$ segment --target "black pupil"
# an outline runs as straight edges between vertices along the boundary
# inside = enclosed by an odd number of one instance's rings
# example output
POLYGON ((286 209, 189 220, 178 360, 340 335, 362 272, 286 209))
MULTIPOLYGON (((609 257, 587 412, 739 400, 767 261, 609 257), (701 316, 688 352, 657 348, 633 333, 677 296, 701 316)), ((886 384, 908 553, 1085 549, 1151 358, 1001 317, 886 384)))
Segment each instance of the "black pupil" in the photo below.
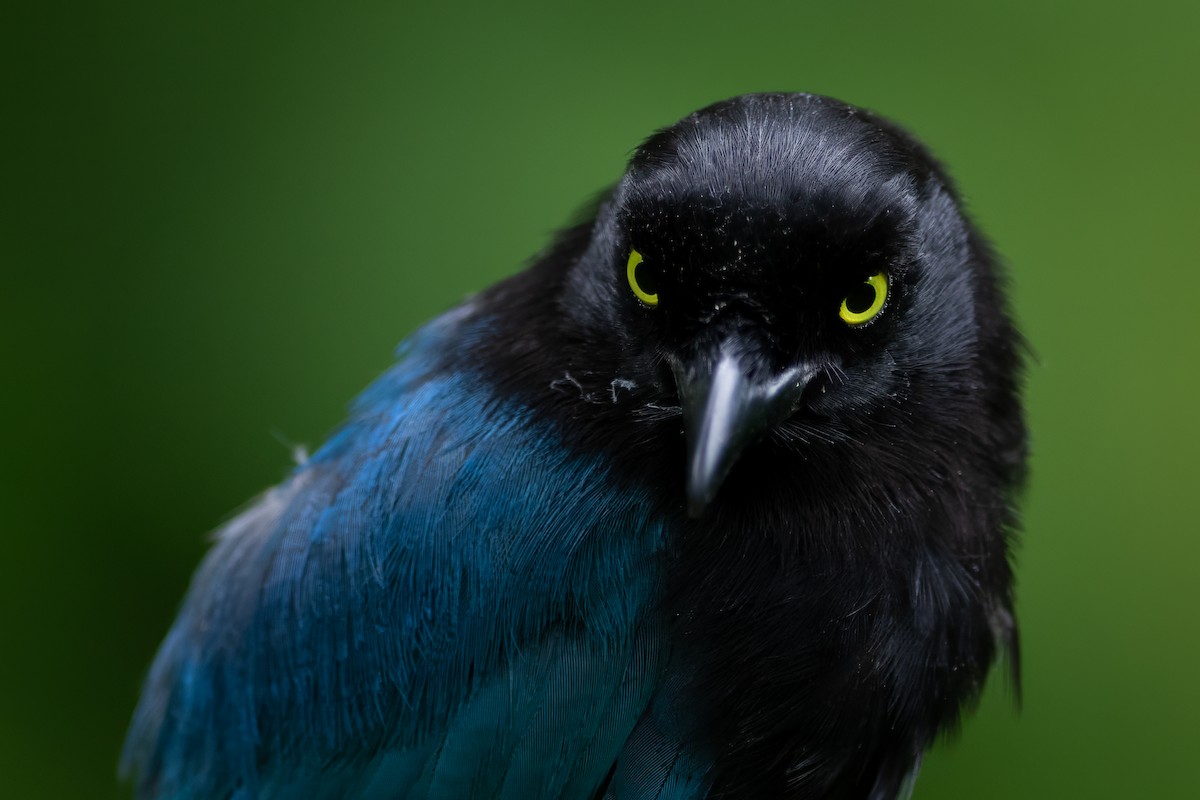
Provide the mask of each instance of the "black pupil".
POLYGON ((845 302, 847 310, 855 314, 860 314, 865 312, 874 304, 876 297, 876 289, 872 284, 864 282, 858 285, 851 290, 847 296, 845 302))
POLYGON ((658 288, 658 278, 657 269, 642 262, 635 269, 634 277, 640 289, 645 293, 652 296, 657 294, 658 288))

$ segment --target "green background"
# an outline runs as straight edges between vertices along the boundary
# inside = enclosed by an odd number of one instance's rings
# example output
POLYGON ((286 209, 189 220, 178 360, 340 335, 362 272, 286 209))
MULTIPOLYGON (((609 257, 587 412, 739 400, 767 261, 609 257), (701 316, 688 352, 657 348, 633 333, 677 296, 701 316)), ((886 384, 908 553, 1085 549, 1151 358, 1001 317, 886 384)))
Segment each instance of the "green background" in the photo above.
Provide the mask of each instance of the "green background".
POLYGON ((618 176, 630 151, 648 132, 714 100, 753 90, 810 90, 880 110, 911 128, 949 164, 979 221, 1011 266, 1016 314, 1038 354, 1027 387, 1035 451, 1019 567, 1026 692, 1020 715, 999 679, 961 735, 928 758, 917 798, 1198 797, 1197 562, 1197 327, 1195 323, 1200 127, 1200 4, 1193 2, 616 2, 575 4, 444 4, 437 10, 383 4, 331 10, 297 4, 6 4, 0 14, 3 103, 0 119, 0 404, 0 792, 9 797, 123 797, 114 777, 118 747, 144 671, 214 527, 249 497, 286 474, 293 443, 318 444, 356 392, 389 363, 392 346, 419 323, 520 266, 585 199, 618 176))

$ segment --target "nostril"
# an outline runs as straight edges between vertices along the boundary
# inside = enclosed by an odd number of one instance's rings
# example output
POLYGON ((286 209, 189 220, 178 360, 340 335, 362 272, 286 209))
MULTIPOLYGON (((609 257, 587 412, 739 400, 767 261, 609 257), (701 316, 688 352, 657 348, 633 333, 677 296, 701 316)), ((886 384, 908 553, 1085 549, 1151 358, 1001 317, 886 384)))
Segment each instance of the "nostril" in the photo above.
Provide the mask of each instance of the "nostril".
POLYGON ((818 365, 811 378, 794 404, 793 412, 805 407, 810 407, 819 403, 821 398, 828 393, 846 384, 846 375, 838 364, 831 362, 826 362, 818 365))

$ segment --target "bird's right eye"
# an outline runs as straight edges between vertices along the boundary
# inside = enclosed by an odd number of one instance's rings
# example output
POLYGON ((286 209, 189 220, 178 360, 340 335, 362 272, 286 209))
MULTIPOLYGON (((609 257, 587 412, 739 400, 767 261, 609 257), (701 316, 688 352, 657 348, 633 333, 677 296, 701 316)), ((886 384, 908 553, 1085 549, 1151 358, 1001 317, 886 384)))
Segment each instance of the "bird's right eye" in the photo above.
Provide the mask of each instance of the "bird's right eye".
POLYGON ((886 273, 881 271, 871 276, 862 283, 852 289, 841 304, 839 315, 844 322, 853 327, 859 326, 871 321, 883 310, 888 296, 888 281, 886 273))
POLYGON ((627 264, 627 276, 628 282, 635 296, 644 304, 651 307, 657 306, 659 302, 655 271, 644 264, 643 257, 638 251, 631 249, 627 264))

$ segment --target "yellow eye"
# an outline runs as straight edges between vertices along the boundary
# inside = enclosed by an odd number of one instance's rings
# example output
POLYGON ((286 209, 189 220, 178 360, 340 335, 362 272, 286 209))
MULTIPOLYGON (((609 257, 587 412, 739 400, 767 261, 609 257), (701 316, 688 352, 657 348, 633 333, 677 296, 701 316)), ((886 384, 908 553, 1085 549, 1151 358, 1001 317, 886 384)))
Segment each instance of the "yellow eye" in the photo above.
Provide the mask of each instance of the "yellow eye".
POLYGON ((839 313, 841 319, 851 326, 857 326, 868 322, 878 315, 884 306, 888 295, 888 281, 885 273, 881 271, 871 276, 865 281, 852 289, 842 302, 839 313))
POLYGON ((643 261, 642 255, 637 250, 631 250, 627 264, 627 276, 628 282, 635 296, 644 304, 652 307, 658 305, 659 301, 656 285, 653 280, 654 276, 645 268, 638 270, 643 261))

